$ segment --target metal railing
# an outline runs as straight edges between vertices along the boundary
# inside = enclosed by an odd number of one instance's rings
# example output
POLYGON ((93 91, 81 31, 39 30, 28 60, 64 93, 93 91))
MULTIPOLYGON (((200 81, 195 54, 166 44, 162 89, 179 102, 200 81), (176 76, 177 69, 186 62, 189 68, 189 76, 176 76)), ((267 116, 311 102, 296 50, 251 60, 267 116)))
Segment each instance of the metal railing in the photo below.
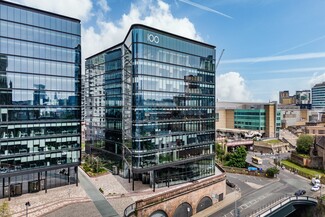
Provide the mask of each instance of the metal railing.
POLYGON ((289 196, 285 195, 281 197, 264 205, 263 206, 247 215, 244 216, 251 217, 264 217, 279 209, 283 206, 284 206, 293 201, 310 201, 314 203, 318 203, 318 200, 315 198, 307 196, 289 196))
POLYGON ((124 217, 128 217, 135 213, 136 203, 134 203, 130 205, 124 210, 124 217))

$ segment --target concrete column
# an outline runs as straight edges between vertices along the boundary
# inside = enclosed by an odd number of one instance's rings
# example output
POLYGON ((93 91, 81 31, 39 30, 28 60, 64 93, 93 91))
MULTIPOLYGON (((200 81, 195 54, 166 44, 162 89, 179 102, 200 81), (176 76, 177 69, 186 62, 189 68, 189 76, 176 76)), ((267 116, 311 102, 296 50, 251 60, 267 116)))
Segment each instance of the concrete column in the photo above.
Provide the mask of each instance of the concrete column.
POLYGON ((47 171, 45 171, 45 180, 44 181, 45 193, 47 193, 47 171))
POLYGON ((153 172, 153 192, 155 192, 155 169, 153 172))
POLYGON ((5 189, 5 178, 3 178, 2 189, 3 195, 3 199, 5 196, 5 191, 4 193, 5 189))
POLYGON ((40 176, 40 172, 38 172, 38 188, 39 192, 41 189, 40 176))
POLYGON ((70 167, 68 167, 68 183, 70 186, 70 167))
POLYGON ((8 181, 9 193, 9 197, 8 199, 10 202, 11 198, 11 185, 10 181, 11 177, 8 177, 8 181))
POLYGON ((78 166, 75 166, 75 176, 76 182, 76 186, 78 186, 78 166))

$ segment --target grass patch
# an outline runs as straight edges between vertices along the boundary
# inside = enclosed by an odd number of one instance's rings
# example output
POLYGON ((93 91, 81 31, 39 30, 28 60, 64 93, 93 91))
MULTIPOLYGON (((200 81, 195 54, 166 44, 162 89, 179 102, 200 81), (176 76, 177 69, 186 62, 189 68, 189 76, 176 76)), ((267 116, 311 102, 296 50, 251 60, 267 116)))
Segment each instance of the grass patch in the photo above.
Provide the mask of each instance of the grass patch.
POLYGON ((280 143, 280 141, 276 139, 272 139, 274 140, 269 140, 263 141, 269 144, 275 144, 280 143))
POLYGON ((99 166, 98 171, 94 170, 88 163, 84 163, 79 166, 89 175, 87 176, 93 177, 105 174, 109 173, 108 172, 104 167, 100 167, 99 166))
POLYGON ((297 153, 297 155, 304 158, 308 158, 309 160, 310 156, 306 154, 297 153))
POLYGON ((81 150, 84 151, 85 151, 85 143, 81 143, 81 150))
POLYGON ((320 175, 324 175, 324 173, 323 172, 319 170, 306 168, 291 162, 287 160, 284 160, 280 162, 285 166, 287 166, 302 172, 309 175, 313 177, 320 175))

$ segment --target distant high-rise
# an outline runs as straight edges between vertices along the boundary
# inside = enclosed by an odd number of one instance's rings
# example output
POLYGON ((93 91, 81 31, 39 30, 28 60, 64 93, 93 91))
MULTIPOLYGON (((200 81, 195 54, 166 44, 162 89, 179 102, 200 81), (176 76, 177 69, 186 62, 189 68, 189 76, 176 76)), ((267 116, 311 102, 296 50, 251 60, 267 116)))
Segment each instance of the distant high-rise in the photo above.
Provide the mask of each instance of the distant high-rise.
POLYGON ((77 183, 77 168, 80 163, 80 90, 81 69, 80 24, 79 20, 24 6, 0 0, 0 179, 0 197, 7 197, 16 196, 25 193, 30 193, 70 183, 77 183))
POLYGON ((279 94, 279 103, 282 104, 283 103, 283 99, 286 98, 290 97, 289 96, 289 91, 285 90, 287 91, 280 91, 279 94))
POLYGON ((312 88, 312 108, 319 109, 325 109, 325 82, 324 82, 317 84, 313 87, 312 88))

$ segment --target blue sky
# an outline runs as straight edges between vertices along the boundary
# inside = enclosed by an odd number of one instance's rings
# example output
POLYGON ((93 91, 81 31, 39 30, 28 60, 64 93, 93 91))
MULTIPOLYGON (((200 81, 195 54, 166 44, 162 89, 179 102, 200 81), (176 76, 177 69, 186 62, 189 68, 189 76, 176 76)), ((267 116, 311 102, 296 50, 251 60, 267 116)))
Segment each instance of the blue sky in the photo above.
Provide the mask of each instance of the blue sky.
POLYGON ((325 81, 325 0, 319 0, 308 1, 304 0, 210 0, 203 1, 193 0, 136 0, 132 1, 118 0, 58 0, 54 1, 34 0, 15 0, 15 2, 78 18, 82 20, 83 54, 84 58, 119 42, 123 39, 130 25, 134 23, 142 23, 191 38, 203 41, 217 46, 218 55, 225 49, 221 62, 217 71, 218 99, 225 101, 261 101, 278 100, 278 90, 289 90, 293 95, 295 90, 310 89, 313 84, 325 81))

